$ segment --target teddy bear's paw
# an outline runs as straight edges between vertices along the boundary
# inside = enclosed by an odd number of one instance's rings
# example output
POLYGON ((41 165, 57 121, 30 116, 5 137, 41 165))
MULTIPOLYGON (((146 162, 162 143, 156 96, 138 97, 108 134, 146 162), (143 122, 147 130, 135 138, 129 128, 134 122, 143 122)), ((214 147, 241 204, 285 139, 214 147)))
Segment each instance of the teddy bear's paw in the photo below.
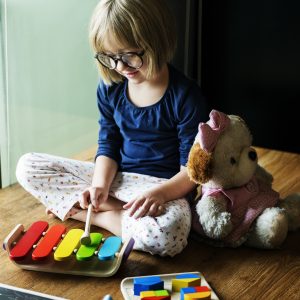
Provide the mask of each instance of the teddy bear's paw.
POLYGON ((214 215, 209 218, 200 218, 200 222, 206 235, 211 238, 214 239, 222 239, 224 238, 232 231, 231 214, 227 212, 223 212, 214 215))
POLYGON ((286 199, 280 201, 280 207, 285 209, 288 219, 289 231, 294 231, 300 228, 300 193, 290 194, 286 199))
POLYGON ((288 230, 288 220, 286 215, 285 210, 278 207, 273 207, 271 208, 267 208, 257 219, 252 229, 249 233, 248 239, 245 244, 252 247, 270 249, 277 248, 282 244, 286 237, 288 230))

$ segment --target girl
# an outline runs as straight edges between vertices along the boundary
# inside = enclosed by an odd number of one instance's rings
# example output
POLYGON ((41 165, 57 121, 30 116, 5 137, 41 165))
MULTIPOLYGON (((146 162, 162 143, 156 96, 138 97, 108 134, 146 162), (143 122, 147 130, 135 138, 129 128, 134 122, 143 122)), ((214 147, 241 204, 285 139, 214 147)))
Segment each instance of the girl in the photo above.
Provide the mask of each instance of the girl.
POLYGON ((98 148, 95 163, 83 162, 37 153, 26 154, 20 158, 17 168, 17 177, 21 185, 36 197, 54 214, 63 220, 70 217, 84 222, 89 201, 93 204, 94 212, 92 223, 126 239, 132 236, 135 240, 135 249, 146 251, 154 254, 175 256, 186 246, 191 223, 191 216, 188 203, 184 197, 195 187, 188 177, 185 167, 189 151, 196 135, 199 122, 204 121, 207 114, 206 105, 198 86, 169 64, 174 54, 176 43, 176 34, 170 13, 162 0, 102 0, 95 9, 90 26, 90 38, 99 67, 101 79, 97 92, 98 107, 100 111, 98 148))

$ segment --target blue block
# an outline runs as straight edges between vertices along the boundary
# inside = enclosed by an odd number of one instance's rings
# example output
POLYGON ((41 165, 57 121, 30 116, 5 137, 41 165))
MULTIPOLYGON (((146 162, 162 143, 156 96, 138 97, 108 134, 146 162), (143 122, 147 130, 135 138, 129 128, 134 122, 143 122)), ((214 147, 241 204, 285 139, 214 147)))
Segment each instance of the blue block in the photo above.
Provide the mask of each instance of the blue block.
POLYGON ((133 282, 134 284, 134 295, 139 296, 141 291, 158 290, 163 290, 164 288, 164 283, 159 276, 150 276, 148 277, 134 278, 133 282))
POLYGON ((180 274, 176 276, 176 279, 180 279, 195 278, 200 278, 200 276, 196 274, 184 273, 186 274, 180 274))
POLYGON ((181 288, 180 293, 180 300, 184 300, 184 295, 188 293, 195 293, 196 291, 197 290, 193 287, 187 287, 185 288, 181 288))
POLYGON ((160 280, 162 279, 158 276, 149 276, 147 277, 138 277, 134 278, 134 284, 141 284, 150 282, 150 283, 154 282, 154 283, 162 281, 160 280))

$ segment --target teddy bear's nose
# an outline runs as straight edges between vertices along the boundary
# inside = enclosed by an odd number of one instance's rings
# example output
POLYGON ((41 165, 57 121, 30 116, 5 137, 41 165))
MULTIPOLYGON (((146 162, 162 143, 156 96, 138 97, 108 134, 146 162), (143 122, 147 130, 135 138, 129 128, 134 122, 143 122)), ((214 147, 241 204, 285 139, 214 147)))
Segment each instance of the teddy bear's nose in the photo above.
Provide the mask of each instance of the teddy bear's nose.
POLYGON ((248 157, 251 159, 249 160, 255 161, 257 158, 257 153, 255 151, 251 150, 250 152, 249 150, 248 157))

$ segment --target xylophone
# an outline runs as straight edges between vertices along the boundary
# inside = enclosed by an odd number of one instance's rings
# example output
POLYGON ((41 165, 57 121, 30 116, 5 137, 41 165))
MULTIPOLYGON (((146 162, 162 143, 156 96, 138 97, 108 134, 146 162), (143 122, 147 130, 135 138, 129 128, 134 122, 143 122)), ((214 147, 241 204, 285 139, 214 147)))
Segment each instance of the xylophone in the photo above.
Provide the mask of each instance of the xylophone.
MULTIPOLYGON (((169 299, 176 300, 185 299, 180 290, 181 285, 180 280, 187 282, 193 280, 195 284, 194 286, 199 284, 197 277, 201 279, 202 296, 196 297, 192 296, 192 297, 187 296, 187 299, 205 299, 218 300, 218 297, 206 280, 203 275, 199 272, 190 272, 188 273, 183 273, 163 274, 147 276, 133 277, 128 277, 122 280, 121 285, 121 291, 123 296, 125 300, 155 299, 169 299), (141 291, 140 286, 146 283, 152 286, 156 285, 154 290, 158 289, 159 291, 158 295, 150 295, 154 293, 152 292, 144 292, 145 294, 150 293, 149 296, 143 297, 139 291, 141 291), (204 290, 210 290, 210 296, 205 298, 205 292, 203 293, 204 290), (169 298, 163 295, 164 293, 169 295, 169 298), (193 278, 192 280, 185 280, 188 278, 186 277, 193 278), (161 281, 164 284, 161 287, 161 281)), ((148 289, 152 291, 152 288, 148 289)))
POLYGON ((122 245, 121 238, 116 236, 111 236, 105 239, 101 233, 91 233, 90 237, 91 241, 90 245, 80 245, 81 236, 85 232, 81 229, 72 229, 68 231, 66 227, 62 224, 53 225, 49 229, 49 224, 45 221, 37 221, 30 226, 27 231, 24 231, 24 226, 19 224, 13 229, 5 239, 3 243, 3 248, 7 251, 10 258, 18 267, 28 270, 77 275, 93 276, 98 277, 108 277, 114 275, 117 271, 122 263, 126 261, 133 248, 134 240, 130 239, 122 245))

